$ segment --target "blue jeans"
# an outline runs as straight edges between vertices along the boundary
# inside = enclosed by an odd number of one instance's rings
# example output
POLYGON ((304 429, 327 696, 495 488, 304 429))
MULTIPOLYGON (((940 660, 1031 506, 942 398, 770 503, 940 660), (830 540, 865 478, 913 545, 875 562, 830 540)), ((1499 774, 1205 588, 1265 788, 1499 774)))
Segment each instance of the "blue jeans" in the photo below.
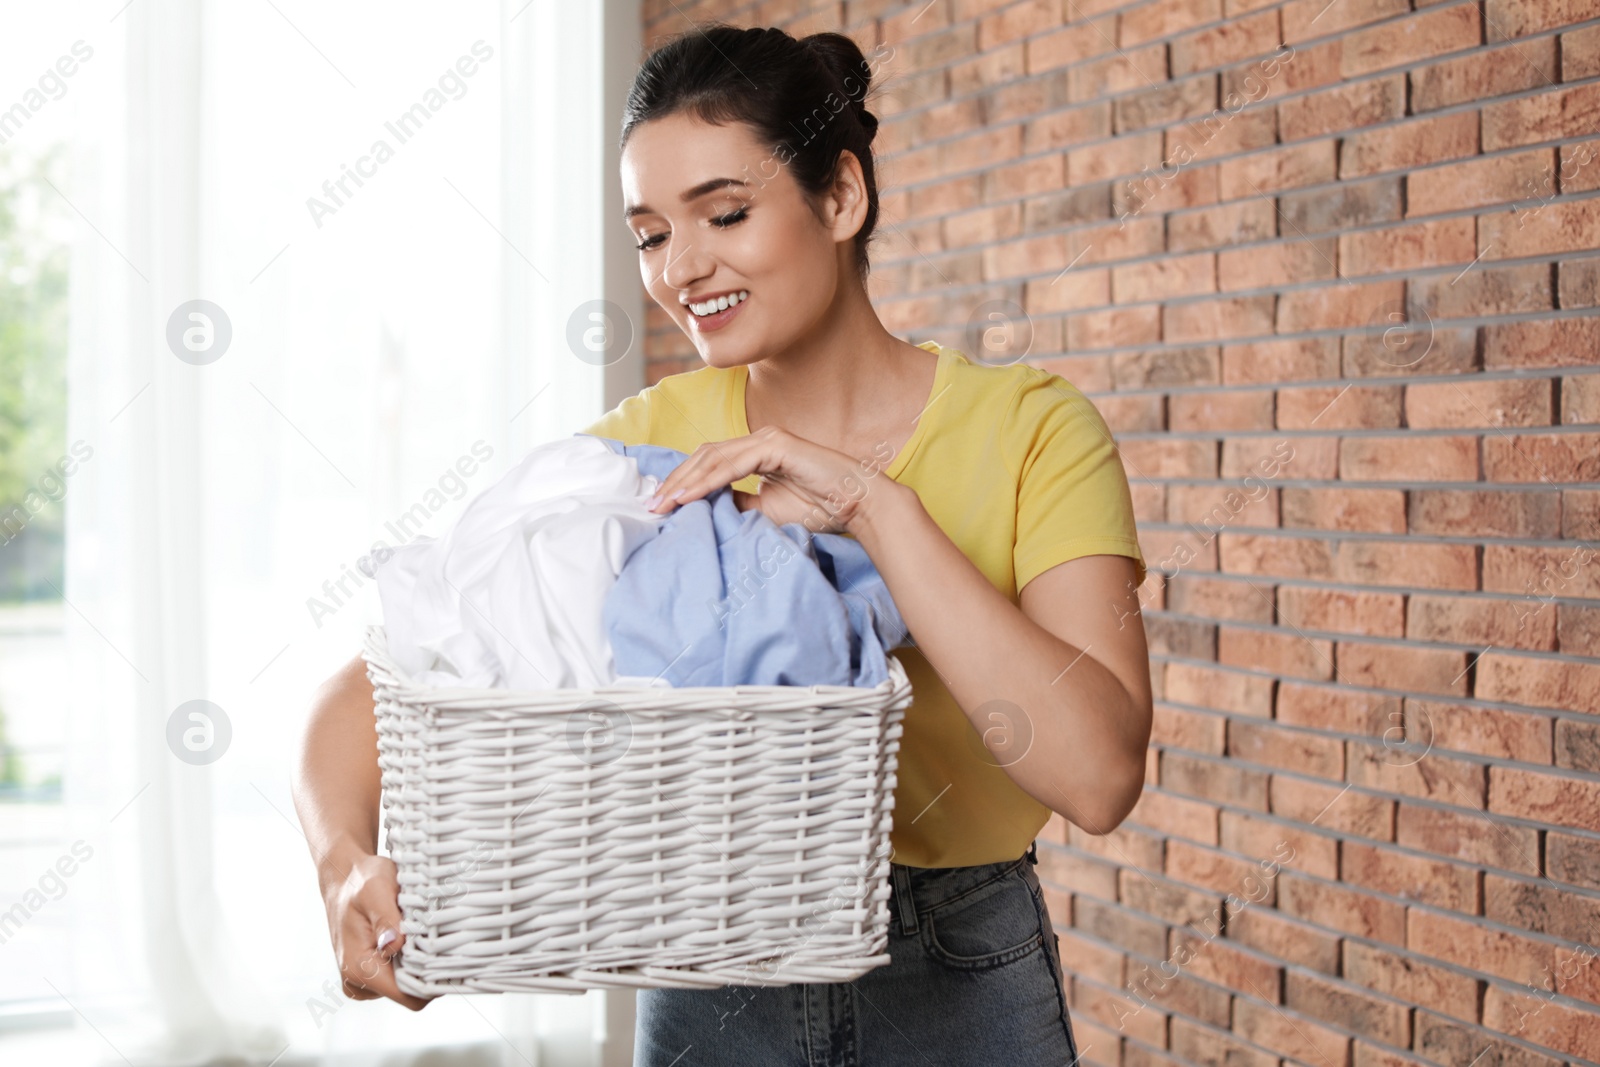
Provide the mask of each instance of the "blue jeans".
POLYGON ((728 986, 711 989, 646 989, 638 994, 634 1067, 891 1067, 895 1065, 1068 1067, 1077 1063, 1077 1052, 1063 989, 1058 947, 1035 872, 1032 849, 1015 861, 953 868, 913 868, 893 863, 889 963, 847 983, 814 983, 774 987, 728 986))

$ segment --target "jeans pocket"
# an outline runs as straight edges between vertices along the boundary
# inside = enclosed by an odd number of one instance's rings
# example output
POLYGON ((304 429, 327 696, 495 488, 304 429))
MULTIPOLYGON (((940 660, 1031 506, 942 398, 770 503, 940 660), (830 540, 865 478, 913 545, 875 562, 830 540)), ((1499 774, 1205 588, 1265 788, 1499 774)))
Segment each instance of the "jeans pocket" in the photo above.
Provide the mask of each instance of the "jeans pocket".
POLYGON ((923 919, 923 945, 929 957, 948 967, 966 970, 982 970, 998 967, 1026 957, 1044 946, 1044 932, 1032 892, 1020 867, 948 903, 934 907, 923 919))

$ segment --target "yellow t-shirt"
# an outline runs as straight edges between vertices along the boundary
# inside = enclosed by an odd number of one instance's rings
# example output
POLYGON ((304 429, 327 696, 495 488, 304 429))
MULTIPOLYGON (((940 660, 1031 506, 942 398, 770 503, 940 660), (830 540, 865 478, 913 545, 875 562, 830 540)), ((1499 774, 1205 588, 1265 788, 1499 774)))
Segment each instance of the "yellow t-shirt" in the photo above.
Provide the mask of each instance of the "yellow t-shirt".
MULTIPOLYGON (((1089 554, 1122 554, 1136 560, 1136 582, 1142 584, 1147 572, 1136 534, 1130 491, 1115 442, 1098 411, 1078 389, 1059 376, 1024 363, 1001 367, 972 363, 959 351, 930 341, 919 346, 939 355, 931 401, 906 444, 881 473, 914 490, 935 522, 1000 591, 1017 601, 1019 592, 1033 577, 1062 562, 1089 554)), ((1021 856, 1048 818, 1050 811, 1018 787, 985 753, 975 728, 922 654, 910 645, 895 650, 913 686, 913 703, 906 710, 898 773, 892 841, 895 862, 921 867, 947 867, 997 862, 1021 856)), ((692 453, 700 444, 748 435, 744 399, 748 367, 708 367, 668 377, 621 402, 583 432, 632 444, 648 443, 692 453)), ((754 474, 733 483, 740 490, 755 492, 760 480, 754 474)))

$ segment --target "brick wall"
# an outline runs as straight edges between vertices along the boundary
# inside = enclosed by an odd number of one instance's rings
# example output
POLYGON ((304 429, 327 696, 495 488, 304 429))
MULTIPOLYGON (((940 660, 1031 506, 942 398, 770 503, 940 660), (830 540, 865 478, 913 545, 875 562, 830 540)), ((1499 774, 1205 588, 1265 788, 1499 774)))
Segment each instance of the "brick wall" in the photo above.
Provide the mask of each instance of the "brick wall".
MULTIPOLYGON (((983 301, 1009 300, 1034 334, 1030 357, 1087 391, 1118 435, 1152 574, 1144 593, 1158 705, 1145 796, 1125 825, 1102 838, 1053 822, 1042 860, 1084 1059, 1101 1064, 1536 1067, 1600 1061, 1600 891, 1600 254, 1600 0, 1212 0, 737 4, 648 1, 646 40, 700 18, 841 31, 895 51, 879 96, 885 222, 874 252, 873 298, 898 335, 968 347, 966 316, 983 301)), ((692 349, 659 314, 649 324, 650 379, 696 365, 692 349)))

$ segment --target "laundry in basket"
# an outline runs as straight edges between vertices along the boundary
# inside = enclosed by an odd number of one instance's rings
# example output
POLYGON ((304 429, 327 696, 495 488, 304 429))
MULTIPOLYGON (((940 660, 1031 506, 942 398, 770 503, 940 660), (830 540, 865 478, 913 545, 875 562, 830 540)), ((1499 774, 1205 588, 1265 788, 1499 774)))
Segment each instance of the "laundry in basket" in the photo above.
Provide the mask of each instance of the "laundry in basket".
MULTIPOLYGON (((409 994, 427 996, 453 991, 581 990, 594 987, 759 985, 848 980, 887 962, 889 835, 902 716, 912 697, 899 660, 886 655, 882 681, 872 685, 785 684, 656 686, 605 679, 594 634, 568 626, 563 648, 583 648, 599 683, 509 688, 502 658, 519 654, 504 632, 486 636, 517 599, 501 595, 482 563, 468 584, 488 595, 480 606, 466 592, 448 554, 439 568, 449 595, 384 600, 385 626, 370 628, 365 651, 376 700, 386 848, 398 867, 405 950, 397 957, 397 982, 409 994), (391 650, 390 628, 417 634, 389 612, 441 604, 452 621, 477 617, 484 625, 431 630, 433 645, 408 648, 409 666, 391 650), (473 677, 451 672, 477 664, 473 677)), ((639 481, 611 483, 623 501, 589 546, 618 584, 639 548, 665 528, 671 515, 628 526, 627 495, 634 489, 639 510, 657 486, 629 457, 611 452, 639 481)), ((495 526, 512 548, 544 528, 521 525, 512 513, 495 526)), ((891 642, 899 619, 856 614, 891 642)), ((589 603, 558 621, 598 618, 589 603)), ((457 525, 439 543, 464 548, 457 525)), ((582 553, 527 557, 582 561, 582 553)), ((553 643, 533 655, 558 654, 553 643)), ((817 567, 819 556, 793 563, 817 567)))

